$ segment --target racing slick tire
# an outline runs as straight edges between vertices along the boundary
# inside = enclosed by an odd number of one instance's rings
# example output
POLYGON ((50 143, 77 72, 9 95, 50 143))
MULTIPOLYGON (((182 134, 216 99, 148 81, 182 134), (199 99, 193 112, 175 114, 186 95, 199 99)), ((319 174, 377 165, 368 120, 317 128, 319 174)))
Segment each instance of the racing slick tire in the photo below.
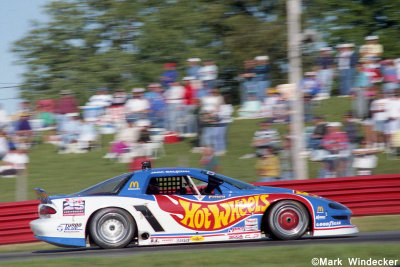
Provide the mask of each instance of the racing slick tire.
POLYGON ((271 209, 267 215, 267 231, 273 239, 287 240, 291 240, 300 238, 306 231, 308 227, 309 223, 309 214, 306 208, 300 203, 296 201, 288 200, 284 200, 286 201, 281 201, 272 206, 271 209))
POLYGON ((127 212, 121 209, 117 208, 107 208, 99 211, 95 214, 90 223, 89 229, 91 237, 95 244, 101 247, 106 249, 113 248, 121 248, 127 246, 132 240, 134 236, 136 230, 136 226, 134 220, 131 215, 127 212))

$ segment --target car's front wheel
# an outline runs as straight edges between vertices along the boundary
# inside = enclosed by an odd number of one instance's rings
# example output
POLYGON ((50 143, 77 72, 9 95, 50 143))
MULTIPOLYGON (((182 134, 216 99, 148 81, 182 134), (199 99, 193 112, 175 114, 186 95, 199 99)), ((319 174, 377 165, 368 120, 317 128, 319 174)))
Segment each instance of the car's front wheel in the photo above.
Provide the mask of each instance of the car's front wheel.
POLYGON ((284 200, 286 201, 281 201, 272 206, 267 216, 267 230, 270 234, 272 238, 276 239, 287 240, 298 239, 304 234, 307 229, 309 222, 309 217, 308 212, 304 206, 300 203, 296 201, 288 200, 284 200))
POLYGON ((103 209, 97 212, 92 219, 89 227, 90 234, 93 241, 99 246, 103 248, 121 248, 127 246, 132 240, 135 234, 136 228, 134 220, 131 215, 127 212, 121 209, 115 208, 106 208, 108 209, 103 209))

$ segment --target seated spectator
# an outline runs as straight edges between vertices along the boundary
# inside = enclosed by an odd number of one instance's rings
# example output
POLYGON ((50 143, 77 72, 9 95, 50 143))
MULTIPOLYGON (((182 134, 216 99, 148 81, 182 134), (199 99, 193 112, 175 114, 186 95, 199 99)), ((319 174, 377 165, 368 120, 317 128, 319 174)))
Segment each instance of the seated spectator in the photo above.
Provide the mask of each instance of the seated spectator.
POLYGON ((106 88, 98 88, 96 94, 91 96, 86 104, 86 106, 91 106, 100 107, 105 109, 106 107, 110 106, 113 100, 113 96, 108 93, 108 89, 106 88))
POLYGON ((147 119, 149 111, 150 105, 150 104, 149 100, 143 97, 142 97, 144 93, 144 88, 136 88, 132 89, 132 99, 130 99, 126 102, 125 106, 127 114, 126 115, 127 120, 134 122, 141 119, 147 119))
POLYGON ((261 122, 259 124, 260 129, 255 132, 253 138, 252 146, 256 148, 257 150, 258 155, 261 155, 261 150, 267 146, 275 148, 278 148, 279 144, 279 133, 275 129, 271 127, 271 123, 272 121, 273 120, 269 119, 261 122))
POLYGON ((29 162, 29 158, 26 153, 22 150, 18 149, 11 149, 2 160, 2 164, 0 167, 0 175, 4 177, 12 177, 18 174, 23 174, 27 169, 27 165, 29 162))
POLYGON ((324 167, 322 175, 323 178, 334 177, 343 177, 347 168, 348 161, 350 154, 350 147, 349 140, 345 132, 340 131, 340 127, 343 125, 339 122, 332 122, 327 124, 327 134, 323 138, 321 144, 326 151, 326 155, 323 159, 324 167))
POLYGON ((261 153, 260 157, 257 161, 255 167, 257 171, 258 176, 261 177, 260 180, 261 182, 274 181, 280 178, 280 165, 279 158, 276 154, 274 148, 270 146, 266 146, 261 149, 261 153))
POLYGON ((114 94, 113 92, 111 103, 111 107, 123 107, 128 99, 128 97, 124 89, 117 88, 119 89, 115 89, 114 94))
POLYGON ((75 147, 72 146, 72 144, 76 144, 80 133, 81 121, 80 123, 79 114, 77 113, 68 113, 67 118, 62 125, 61 128, 60 135, 61 133, 61 145, 60 149, 58 153, 61 154, 70 153, 75 151, 75 147))
POLYGON ((256 118, 260 117, 261 106, 261 102, 254 94, 250 94, 248 97, 248 98, 239 109, 238 112, 240 118, 256 118))
POLYGON ((106 158, 115 158, 119 157, 124 153, 125 153, 129 152, 129 148, 133 147, 137 142, 139 138, 140 130, 140 128, 136 126, 134 122, 130 120, 127 120, 127 122, 125 126, 119 131, 118 131, 114 137, 114 141, 111 144, 109 152, 103 157, 106 158))
POLYGON ((97 140, 99 135, 94 124, 90 122, 85 122, 82 118, 81 120, 80 131, 77 139, 78 145, 78 149, 79 149, 83 152, 85 152, 90 149, 97 140))
POLYGON ((310 137, 308 141, 308 148, 314 150, 320 149, 321 143, 322 140, 327 131, 326 122, 323 116, 316 116, 314 119, 314 127, 315 125, 313 132, 310 137))
POLYGON ((372 175, 372 171, 375 167, 376 169, 378 159, 376 155, 375 154, 379 152, 379 150, 375 148, 368 147, 367 144, 368 145, 365 139, 361 139, 360 146, 359 148, 351 150, 354 156, 352 167, 356 169, 356 175, 372 175))
POLYGON ((359 126, 354 120, 354 118, 352 112, 349 112, 344 115, 343 116, 343 127, 344 131, 346 134, 353 149, 354 148, 359 144, 360 137, 361 135, 359 130, 359 126))

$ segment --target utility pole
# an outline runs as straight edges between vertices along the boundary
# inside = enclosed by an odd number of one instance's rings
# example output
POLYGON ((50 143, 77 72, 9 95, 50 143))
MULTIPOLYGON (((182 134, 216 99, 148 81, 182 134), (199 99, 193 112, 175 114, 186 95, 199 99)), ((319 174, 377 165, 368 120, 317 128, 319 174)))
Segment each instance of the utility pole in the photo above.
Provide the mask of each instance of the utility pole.
POLYGON ((308 179, 307 163, 303 153, 304 147, 304 135, 303 126, 304 122, 303 109, 303 97, 299 87, 302 75, 301 50, 301 45, 302 39, 300 23, 301 11, 301 0, 286 0, 288 32, 288 47, 289 69, 289 83, 294 84, 295 96, 291 108, 292 114, 291 118, 292 154, 292 159, 294 170, 294 179, 299 180, 308 179))

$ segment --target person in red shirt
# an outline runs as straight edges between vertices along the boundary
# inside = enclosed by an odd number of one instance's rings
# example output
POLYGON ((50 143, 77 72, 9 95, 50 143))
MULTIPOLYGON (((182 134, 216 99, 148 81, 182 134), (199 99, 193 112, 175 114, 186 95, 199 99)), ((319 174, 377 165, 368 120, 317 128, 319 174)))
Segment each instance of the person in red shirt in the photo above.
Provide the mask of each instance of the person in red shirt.
POLYGON ((70 113, 75 113, 79 112, 78 109, 78 104, 76 99, 72 96, 72 92, 69 90, 62 90, 60 94, 61 94, 61 98, 58 101, 56 107, 56 113, 64 115, 70 113))
POLYGON ((195 98, 196 94, 194 87, 192 86, 192 82, 194 79, 194 77, 185 77, 183 78, 184 94, 183 109, 184 117, 184 125, 183 129, 185 137, 191 137, 195 136, 197 131, 196 126, 194 112, 196 105, 197 99, 195 98))
POLYGON ((327 153, 323 160, 324 162, 324 178, 331 177, 339 176, 340 177, 345 175, 345 173, 350 155, 350 151, 351 151, 349 139, 346 133, 341 131, 340 128, 343 125, 339 122, 332 122, 327 124, 327 129, 328 133, 323 137, 321 144, 327 153))

